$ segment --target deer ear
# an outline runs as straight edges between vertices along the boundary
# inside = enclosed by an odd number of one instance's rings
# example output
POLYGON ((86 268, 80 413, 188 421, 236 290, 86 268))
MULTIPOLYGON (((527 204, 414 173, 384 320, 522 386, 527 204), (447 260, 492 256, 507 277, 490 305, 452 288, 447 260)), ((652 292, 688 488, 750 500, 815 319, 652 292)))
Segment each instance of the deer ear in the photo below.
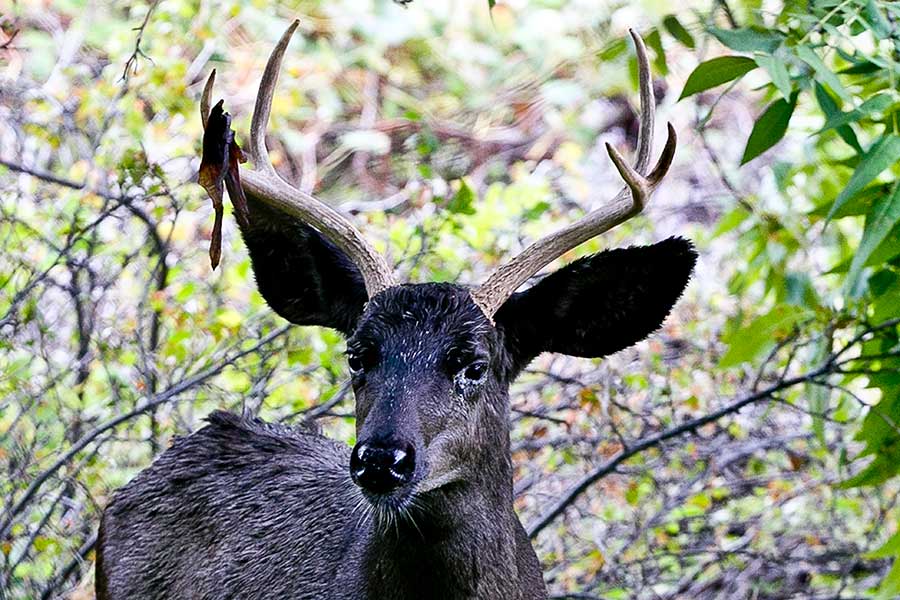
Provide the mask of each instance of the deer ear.
POLYGON ((299 325, 316 325, 334 328, 346 335, 351 334, 368 298, 361 273, 345 254, 315 229, 298 220, 271 209, 252 196, 248 194, 249 223, 241 226, 242 235, 249 251, 259 291, 273 310, 287 320, 299 325))
POLYGON ((660 326, 682 293, 691 275, 697 256, 691 243, 681 238, 670 238, 654 245, 610 250, 580 259, 547 276, 531 288, 510 297, 495 314, 495 321, 502 332, 508 352, 512 359, 513 374, 517 373, 539 354, 546 351, 582 357, 598 357, 608 355, 629 346, 646 337, 660 326))

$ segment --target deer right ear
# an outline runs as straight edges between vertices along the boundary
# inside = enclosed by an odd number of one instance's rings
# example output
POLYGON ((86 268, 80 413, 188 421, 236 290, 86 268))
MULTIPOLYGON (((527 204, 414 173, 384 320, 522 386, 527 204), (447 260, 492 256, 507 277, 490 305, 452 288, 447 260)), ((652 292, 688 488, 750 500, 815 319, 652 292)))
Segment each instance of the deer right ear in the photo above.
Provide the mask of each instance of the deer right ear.
POLYGON ((645 338, 659 327, 683 292, 693 270, 697 255, 691 243, 681 238, 671 238, 650 246, 613 249, 580 259, 552 273, 530 288, 512 295, 500 308, 494 318, 498 328, 502 330, 514 376, 541 352, 552 352, 583 357, 602 357, 623 349, 645 338))
POLYGON ((278 212, 248 193, 249 224, 241 226, 242 235, 249 251, 259 291, 272 309, 290 322, 300 325, 315 325, 333 328, 348 336, 354 331, 358 319, 368 298, 363 278, 359 270, 342 251, 312 227, 294 218, 278 212))

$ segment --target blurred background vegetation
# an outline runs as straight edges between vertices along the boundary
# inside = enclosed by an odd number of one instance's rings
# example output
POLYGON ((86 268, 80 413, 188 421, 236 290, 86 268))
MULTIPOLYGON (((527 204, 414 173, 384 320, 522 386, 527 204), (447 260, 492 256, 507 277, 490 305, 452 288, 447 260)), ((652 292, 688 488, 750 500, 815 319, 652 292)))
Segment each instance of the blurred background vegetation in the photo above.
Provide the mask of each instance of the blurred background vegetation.
POLYGON ((264 60, 289 20, 300 18, 302 34, 290 46, 274 107, 269 147, 282 175, 346 211, 389 256, 405 279, 476 282, 503 257, 608 198, 619 186, 602 143, 628 150, 635 133, 636 69, 626 28, 640 30, 651 49, 661 119, 673 122, 681 140, 675 166, 643 216, 562 258, 682 234, 700 246, 700 264, 685 297, 658 334, 601 362, 546 355, 535 361, 513 389, 513 442, 518 510, 536 545, 552 596, 567 598, 900 598, 898 471, 900 467, 900 128, 900 6, 886 0, 714 0, 615 2, 591 0, 417 0, 404 6, 386 0, 200 1, 7 0, 0 13, 0 599, 92 598, 93 549, 99 515, 110 494, 215 408, 245 410, 276 421, 317 420, 329 434, 352 442, 353 418, 341 337, 329 330, 287 327, 259 297, 235 224, 226 218, 222 265, 213 272, 207 255, 213 212, 196 181, 201 132, 197 99, 212 67, 242 144, 264 60))

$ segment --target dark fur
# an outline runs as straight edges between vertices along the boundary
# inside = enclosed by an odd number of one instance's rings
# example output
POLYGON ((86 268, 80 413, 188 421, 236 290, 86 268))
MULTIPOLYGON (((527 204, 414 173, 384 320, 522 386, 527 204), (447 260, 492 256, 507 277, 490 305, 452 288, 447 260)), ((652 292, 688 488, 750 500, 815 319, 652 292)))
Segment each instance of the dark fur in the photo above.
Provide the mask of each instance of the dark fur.
POLYGON ((250 225, 242 228, 242 233, 248 248, 259 290, 273 310, 289 321, 299 325, 317 325, 331 327, 347 335, 351 333, 367 299, 363 278, 357 267, 318 231, 303 223, 275 212, 248 194, 248 206, 250 210, 250 225))
POLYGON ((553 352, 582 357, 602 357, 630 346, 646 337, 660 326, 681 295, 693 269, 697 256, 690 242, 680 238, 670 238, 651 246, 614 249, 582 258, 549 275, 531 288, 513 295, 497 312, 496 321, 509 337, 507 344, 516 367, 521 368, 542 352, 553 352))
POLYGON ((416 464, 412 482, 384 496, 368 495, 350 481, 348 447, 309 432, 214 412, 207 427, 177 443, 117 494, 104 512, 98 545, 97 590, 100 600, 193 598, 458 599, 546 599, 539 562, 513 509, 512 471, 509 447, 509 385, 521 369, 540 352, 550 351, 582 356, 603 356, 632 344, 658 328, 684 288, 697 256, 688 242, 674 238, 649 247, 608 251, 577 261, 513 297, 498 311, 494 327, 473 303, 466 288, 451 284, 402 285, 385 291, 368 302, 358 270, 314 229, 271 214, 251 200, 252 227, 244 230, 261 292, 275 310, 295 323, 331 326, 349 335, 348 348, 366 367, 354 375, 358 440, 402 440, 415 448, 416 464), (464 375, 466 366, 484 360, 489 368, 477 383, 464 375))

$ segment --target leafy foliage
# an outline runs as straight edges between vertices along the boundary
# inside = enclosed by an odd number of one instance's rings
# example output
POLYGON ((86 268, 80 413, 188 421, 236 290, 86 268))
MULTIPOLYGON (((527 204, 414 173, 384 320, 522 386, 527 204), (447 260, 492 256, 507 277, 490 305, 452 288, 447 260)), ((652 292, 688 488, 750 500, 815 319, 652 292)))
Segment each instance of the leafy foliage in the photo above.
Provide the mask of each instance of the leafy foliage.
POLYGON ((205 76, 214 66, 242 146, 264 55, 290 19, 300 15, 303 34, 289 52, 273 111, 269 148, 279 173, 343 209, 389 254, 404 279, 477 281, 504 256, 605 201, 620 185, 602 150, 607 140, 625 150, 634 129, 635 74, 625 28, 638 28, 651 50, 661 108, 680 134, 676 164, 643 217, 566 255, 567 260, 606 248, 684 235, 702 248, 698 274, 675 313, 650 340, 598 363, 546 355, 533 362, 512 393, 516 508, 533 535, 552 594, 607 598, 895 596, 900 587, 897 449, 900 445, 900 180, 897 76, 900 8, 886 0, 691 1, 657 14, 629 3, 466 0, 462 3, 307 1, 265 6, 244 0, 209 5, 186 0, 98 5, 78 0, 42 3, 25 0, 0 17, 0 472, 0 596, 14 598, 91 597, 93 545, 98 517, 109 496, 178 436, 195 429, 213 408, 244 410, 281 422, 317 421, 331 436, 353 442, 354 426, 341 338, 331 331, 287 327, 258 296, 230 206, 222 206, 221 231, 196 179, 201 136, 198 100, 205 76), (212 273, 206 248, 221 235, 221 265, 212 273))
MULTIPOLYGON (((815 393, 809 400, 816 410, 829 415, 840 413, 865 447, 845 450, 852 466, 866 464, 842 483, 843 487, 882 486, 900 473, 898 413, 900 406, 900 347, 896 317, 900 316, 900 211, 897 207, 900 184, 900 98, 897 81, 900 58, 900 6, 876 0, 822 0, 805 3, 786 2, 779 14, 752 13, 742 28, 724 30, 706 22, 699 25, 729 50, 742 53, 713 59, 697 66, 687 83, 704 75, 712 61, 752 59, 765 70, 764 96, 775 98, 756 121, 741 159, 742 164, 768 152, 793 129, 791 116, 797 111, 820 122, 818 127, 799 126, 796 133, 809 135, 805 150, 773 165, 779 196, 790 209, 776 213, 746 204, 750 211, 733 217, 745 227, 740 253, 751 261, 734 279, 733 291, 755 297, 758 306, 734 324, 722 367, 757 358, 786 334, 818 340, 812 357, 822 361, 840 339, 865 340, 860 349, 847 359, 834 386, 847 394, 835 400, 815 393), (813 253, 821 249, 824 271, 808 281, 803 274, 788 272, 809 263, 790 258, 794 252, 813 253), (849 420, 840 405, 849 398, 867 409, 849 420), (763 253, 771 253, 780 252, 783 258, 764 265, 755 260, 763 253), (800 235, 801 229, 817 231, 818 240, 800 235), (802 298, 790 288, 805 280, 802 298), (819 315, 805 322, 795 314, 819 315), (808 209, 799 207, 799 198, 808 199, 808 209), (864 219, 862 235, 853 224, 864 219)), ((896 564, 882 584, 879 597, 892 597, 899 590, 896 564)), ((900 556, 900 549, 888 542, 877 556, 900 556)))

